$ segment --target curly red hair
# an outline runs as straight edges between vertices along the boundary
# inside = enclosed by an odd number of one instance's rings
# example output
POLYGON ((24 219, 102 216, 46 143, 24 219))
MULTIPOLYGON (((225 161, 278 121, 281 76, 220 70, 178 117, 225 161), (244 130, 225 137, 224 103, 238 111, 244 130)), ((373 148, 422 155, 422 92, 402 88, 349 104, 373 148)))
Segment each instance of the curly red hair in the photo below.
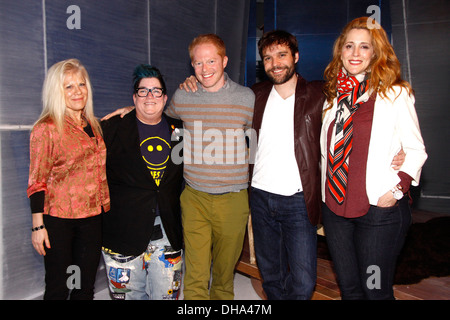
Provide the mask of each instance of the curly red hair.
POLYGON ((341 51, 350 30, 355 29, 367 29, 370 34, 374 51, 374 56, 368 68, 369 76, 369 89, 385 97, 387 92, 392 86, 398 85, 406 89, 411 93, 414 93, 409 83, 401 78, 401 66, 392 46, 389 41, 385 30, 374 20, 367 17, 361 17, 353 20, 346 25, 337 39, 334 44, 332 61, 329 63, 324 72, 324 77, 326 81, 324 88, 324 92, 327 98, 327 103, 331 106, 333 99, 337 96, 336 89, 338 72, 342 69, 343 65, 341 58, 341 51))

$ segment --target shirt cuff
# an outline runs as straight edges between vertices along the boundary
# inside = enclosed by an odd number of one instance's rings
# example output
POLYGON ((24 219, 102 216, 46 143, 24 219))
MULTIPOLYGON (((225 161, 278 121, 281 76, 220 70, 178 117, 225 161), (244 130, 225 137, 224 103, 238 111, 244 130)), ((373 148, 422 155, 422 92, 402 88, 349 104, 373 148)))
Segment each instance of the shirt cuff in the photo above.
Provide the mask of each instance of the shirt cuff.
POLYGON ((44 211, 45 191, 41 191, 34 193, 28 198, 30 198, 30 202, 31 212, 34 213, 41 213, 44 211))
POLYGON ((407 173, 400 171, 399 170, 398 175, 401 181, 399 183, 402 188, 402 192, 405 193, 406 193, 409 191, 413 178, 408 175, 407 173))

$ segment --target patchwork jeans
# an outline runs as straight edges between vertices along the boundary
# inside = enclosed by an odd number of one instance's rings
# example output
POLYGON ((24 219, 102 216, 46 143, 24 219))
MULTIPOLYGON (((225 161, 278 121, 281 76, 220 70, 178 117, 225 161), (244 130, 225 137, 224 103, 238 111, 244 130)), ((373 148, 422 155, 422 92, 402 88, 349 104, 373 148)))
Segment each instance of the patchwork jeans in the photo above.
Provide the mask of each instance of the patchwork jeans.
POLYGON ((166 235, 159 216, 155 218, 155 226, 160 225, 162 230, 163 237, 157 240, 153 240, 149 243, 146 251, 138 256, 125 256, 120 254, 103 251, 103 256, 105 263, 109 287, 113 299, 129 300, 173 300, 178 299, 182 281, 182 250, 174 251, 170 245, 166 235))

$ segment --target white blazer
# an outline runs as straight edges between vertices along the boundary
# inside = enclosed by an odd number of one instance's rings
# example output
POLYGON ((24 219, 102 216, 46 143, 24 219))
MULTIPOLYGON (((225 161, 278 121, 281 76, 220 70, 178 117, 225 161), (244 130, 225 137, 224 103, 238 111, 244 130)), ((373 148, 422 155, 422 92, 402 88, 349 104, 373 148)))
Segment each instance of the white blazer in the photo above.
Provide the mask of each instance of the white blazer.
MULTIPOLYGON (((408 95, 407 90, 395 85, 388 93, 386 98, 377 94, 374 106, 374 113, 368 155, 366 174, 366 190, 370 205, 377 205, 379 198, 398 184, 400 180, 397 174, 399 170, 394 170, 391 166, 391 161, 402 147, 406 155, 401 170, 413 178, 412 185, 418 186, 422 167, 427 158, 416 112, 414 106, 415 99, 412 95, 408 95)), ((330 124, 335 118, 337 103, 335 98, 332 108, 325 113, 323 121, 320 140, 321 148, 321 175, 322 199, 325 203, 325 195, 327 164, 327 134, 330 124)), ((324 108, 328 107, 325 100, 324 108)), ((351 154, 349 160, 351 164, 351 154)))

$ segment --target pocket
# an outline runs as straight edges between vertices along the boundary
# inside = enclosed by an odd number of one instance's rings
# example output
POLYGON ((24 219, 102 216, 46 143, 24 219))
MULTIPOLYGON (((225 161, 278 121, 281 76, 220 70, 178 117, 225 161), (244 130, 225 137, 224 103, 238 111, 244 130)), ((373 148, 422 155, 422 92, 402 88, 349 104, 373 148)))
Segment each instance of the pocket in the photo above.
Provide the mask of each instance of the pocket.
POLYGON ((373 206, 375 208, 375 212, 382 214, 387 214, 397 212, 399 207, 399 203, 398 201, 392 206, 387 207, 373 206))
POLYGON ((175 250, 170 246, 165 246, 164 251, 164 259, 168 261, 173 265, 179 265, 181 262, 182 264, 182 251, 180 250, 175 250))
POLYGON ((397 224, 400 220, 400 209, 397 202, 394 206, 388 207, 383 207, 371 206, 369 212, 366 216, 367 221, 370 221, 371 226, 387 226, 393 224, 397 224))

